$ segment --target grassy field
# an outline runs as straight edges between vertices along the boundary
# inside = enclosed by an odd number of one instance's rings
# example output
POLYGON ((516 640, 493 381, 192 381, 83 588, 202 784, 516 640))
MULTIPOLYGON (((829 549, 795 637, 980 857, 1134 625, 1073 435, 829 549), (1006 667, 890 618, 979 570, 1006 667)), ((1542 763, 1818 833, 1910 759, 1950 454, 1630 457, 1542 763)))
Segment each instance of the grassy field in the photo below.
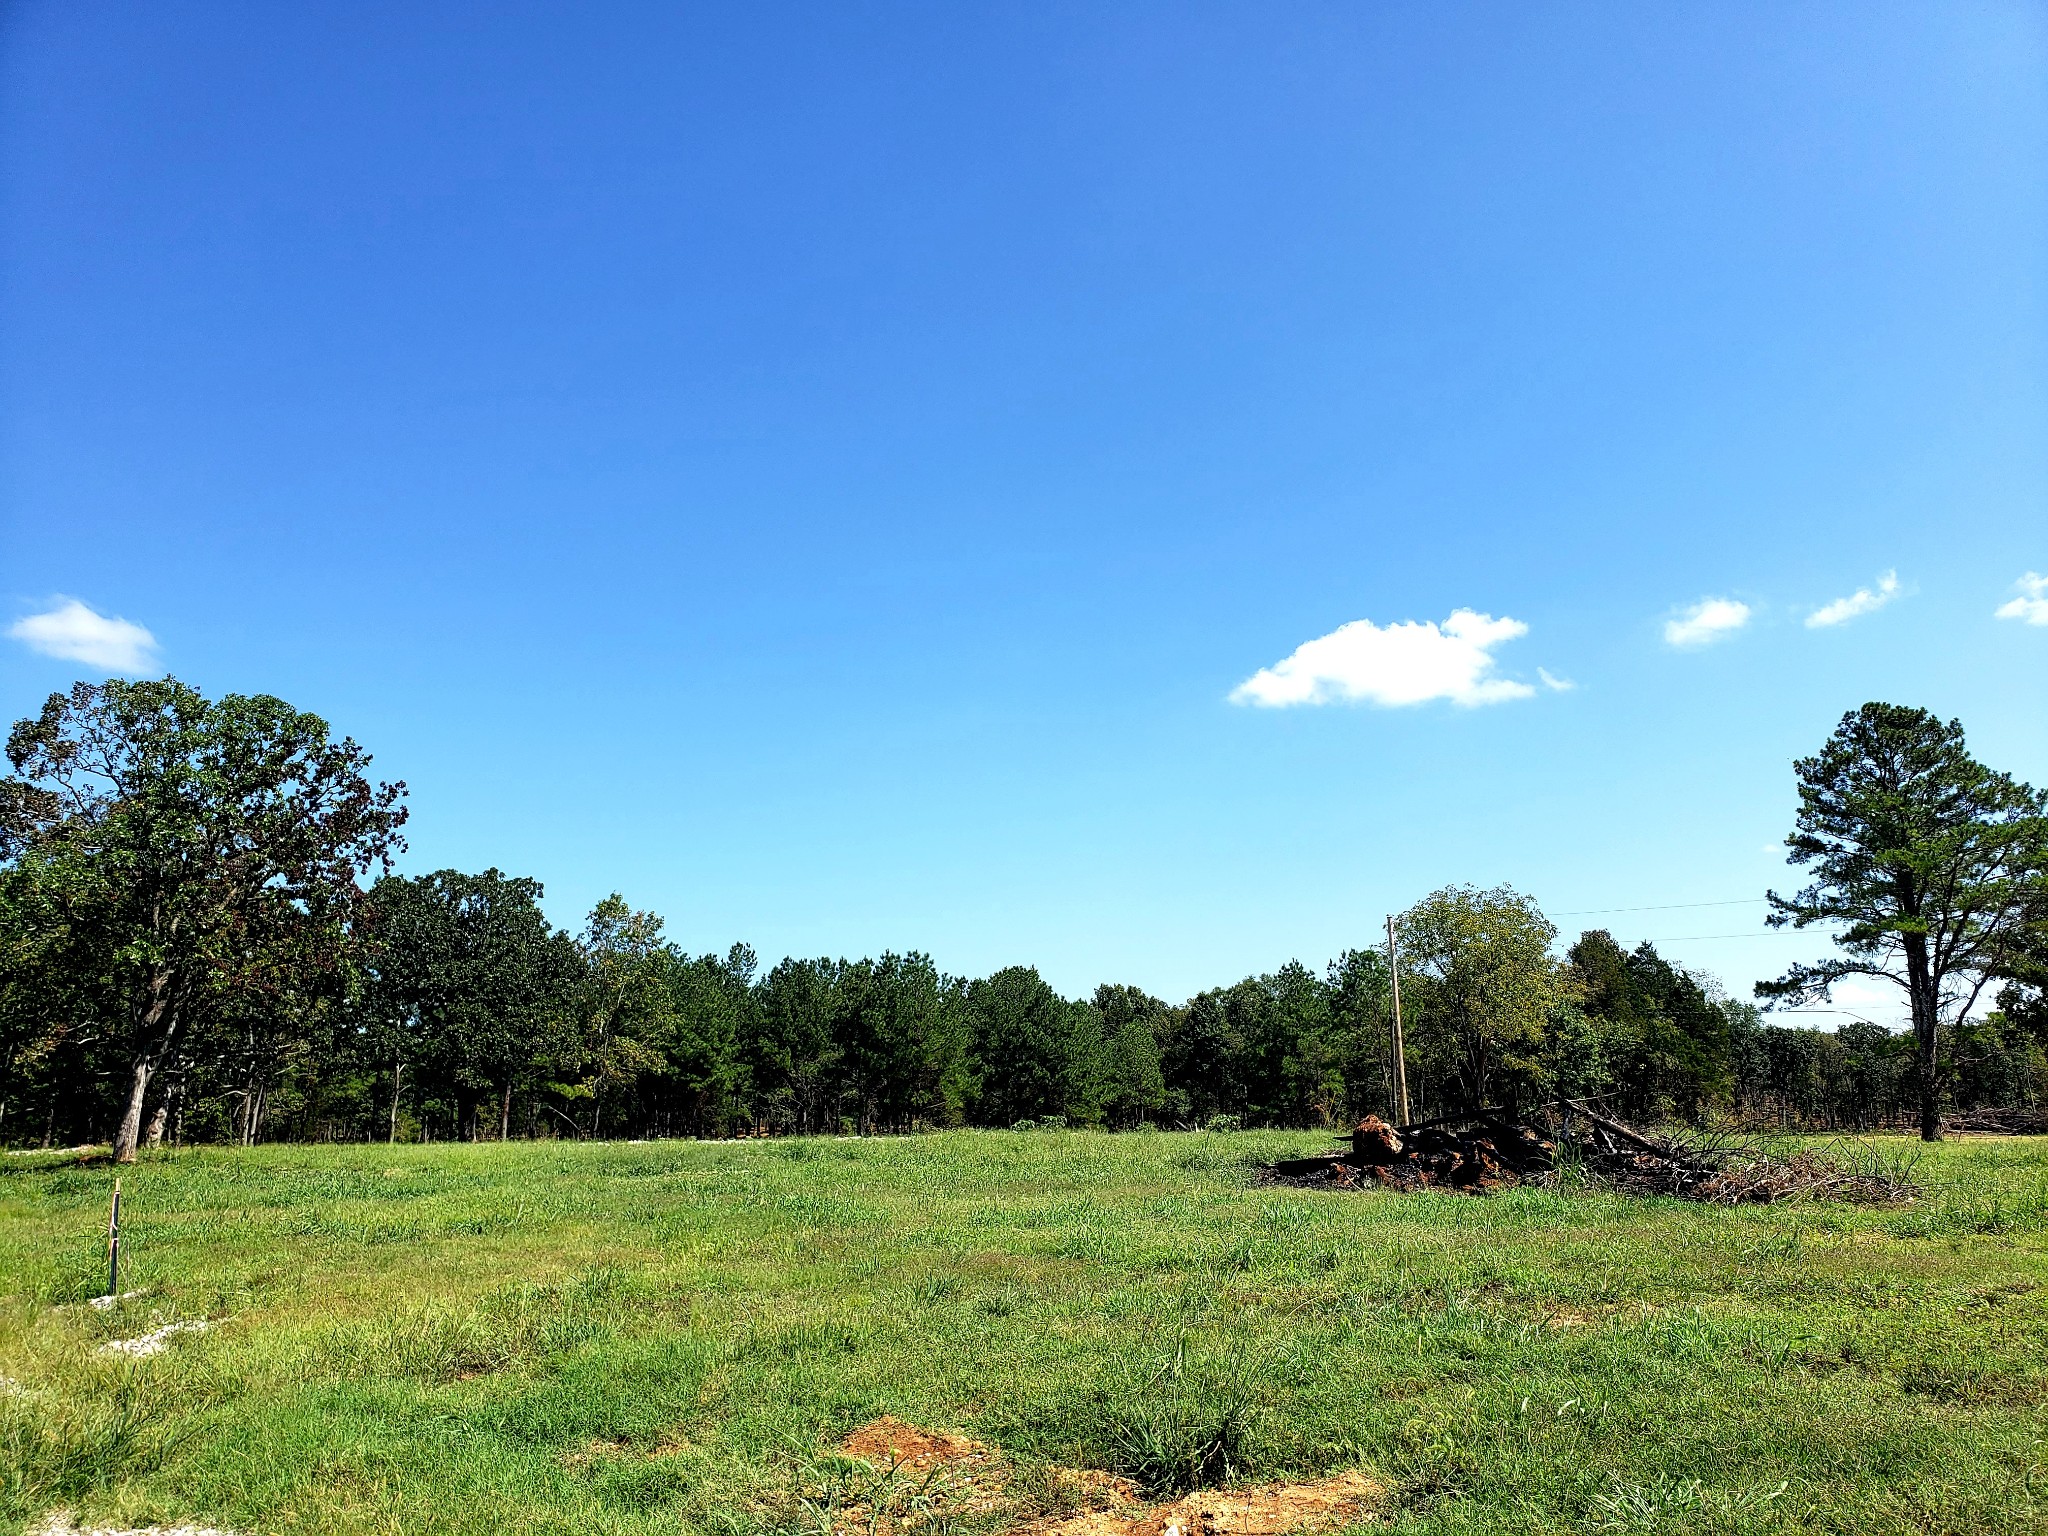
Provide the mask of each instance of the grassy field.
POLYGON ((0 1181, 0 1494, 7 1522, 30 1524, 55 1507, 120 1525, 196 1520, 251 1533, 818 1532, 859 1477, 831 1448, 850 1428, 883 1413, 980 1437, 1025 1469, 1049 1463, 1109 1468, 1170 1489, 1203 1459, 1253 1480, 1364 1468, 1388 1488, 1375 1528, 1425 1532, 1672 1531, 2011 1532, 2048 1530, 2048 1141, 1984 1140, 1939 1147, 1918 1167, 1928 1195, 1903 1210, 1814 1205, 1726 1210, 1588 1194, 1357 1195, 1254 1188, 1248 1163, 1326 1144, 1314 1136, 958 1133, 899 1140, 200 1150, 144 1164, 126 1175, 127 1284, 145 1293, 105 1313, 77 1305, 102 1289, 108 1169, 15 1155, 0 1181), (97 1347, 176 1320, 205 1320, 154 1358, 109 1357, 97 1347))

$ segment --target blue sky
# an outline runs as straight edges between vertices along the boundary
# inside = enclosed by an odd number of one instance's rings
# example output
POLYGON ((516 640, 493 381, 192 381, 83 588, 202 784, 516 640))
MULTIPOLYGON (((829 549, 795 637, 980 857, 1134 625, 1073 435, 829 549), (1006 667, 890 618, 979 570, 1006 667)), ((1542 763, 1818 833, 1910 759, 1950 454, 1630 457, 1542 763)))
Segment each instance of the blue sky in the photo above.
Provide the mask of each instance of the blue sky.
POLYGON ((1810 945, 1754 932, 1793 804, 1790 761, 1873 696, 1960 715, 1988 761, 2048 782, 2048 604, 2015 584, 2048 568, 2048 8, 2015 4, 1493 5, 162 5, 21 0, 0 25, 0 618, 0 692, 15 717, 93 665, 168 669, 210 691, 269 691, 324 714, 412 786, 411 870, 492 865, 542 878, 562 923, 617 888, 698 950, 746 938, 768 956, 924 948, 961 973, 1030 961, 1069 993, 1120 979, 1172 996, 1375 940, 1382 916, 1446 882, 1514 883, 1573 928, 1599 922, 1747 987, 1810 945), (1814 627, 1812 613, 1862 591, 1866 610, 1814 627))

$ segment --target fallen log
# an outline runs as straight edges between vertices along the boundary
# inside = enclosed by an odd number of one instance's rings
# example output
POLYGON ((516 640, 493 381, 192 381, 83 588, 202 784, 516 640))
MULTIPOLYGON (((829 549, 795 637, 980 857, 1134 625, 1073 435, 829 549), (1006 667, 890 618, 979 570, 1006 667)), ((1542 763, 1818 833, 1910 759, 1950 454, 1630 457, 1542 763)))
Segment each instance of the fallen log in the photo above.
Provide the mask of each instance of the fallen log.
POLYGON ((1420 1121, 1405 1123, 1394 1128, 1399 1134, 1406 1135, 1412 1132, 1502 1115, 1508 1113, 1504 1106, 1490 1106, 1474 1110, 1469 1110, 1420 1121))
POLYGON ((1943 1131, 1950 1133, 2012 1135, 2048 1135, 2048 1110, 2017 1107, 1993 1107, 1957 1112, 1943 1118, 1943 1131))
POLYGON ((1319 1173, 1328 1172, 1347 1160, 1342 1154, 1280 1160, 1272 1165, 1271 1171, 1284 1178, 1303 1178, 1319 1173))
POLYGON ((1669 1155, 1668 1149, 1576 1101, 1566 1101, 1574 1111, 1611 1136, 1656 1156, 1663 1157, 1669 1155))

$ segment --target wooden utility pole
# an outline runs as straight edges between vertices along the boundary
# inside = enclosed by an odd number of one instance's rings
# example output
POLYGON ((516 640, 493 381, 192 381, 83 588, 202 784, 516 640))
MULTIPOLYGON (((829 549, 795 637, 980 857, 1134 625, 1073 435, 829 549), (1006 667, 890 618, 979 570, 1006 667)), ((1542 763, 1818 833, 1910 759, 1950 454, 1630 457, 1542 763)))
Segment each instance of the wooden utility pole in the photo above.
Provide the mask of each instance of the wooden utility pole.
POLYGON ((1386 926, 1392 993, 1392 1053, 1400 1124, 1407 1125, 1412 1119, 1405 1069, 1405 1056, 1398 974, 1398 950, 1393 917, 1387 916, 1386 926))

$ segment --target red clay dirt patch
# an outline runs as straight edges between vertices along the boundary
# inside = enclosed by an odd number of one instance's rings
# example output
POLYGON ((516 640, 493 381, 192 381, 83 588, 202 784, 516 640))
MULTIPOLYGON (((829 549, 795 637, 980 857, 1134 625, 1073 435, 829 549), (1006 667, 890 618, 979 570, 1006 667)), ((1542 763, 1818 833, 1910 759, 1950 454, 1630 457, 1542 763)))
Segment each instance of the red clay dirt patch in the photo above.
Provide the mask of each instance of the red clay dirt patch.
POLYGON ((1248 1489, 1202 1491, 1167 1505, 1128 1511, 1092 1511, 1027 1527, 1036 1536, 1290 1536, 1376 1520, 1370 1506, 1385 1492, 1378 1483, 1353 1470, 1312 1484, 1271 1484, 1248 1489))
POLYGON ((996 1461, 997 1455, 990 1447, 962 1436, 913 1426, 887 1415, 855 1430, 838 1447, 845 1454, 881 1467, 900 1467, 912 1471, 927 1471, 943 1465, 957 1465, 996 1461))
POLYGON ((875 1468, 880 1476, 868 1487, 847 1490, 848 1503, 834 1503, 820 1523, 845 1536, 899 1536, 963 1519, 992 1520, 1009 1512, 1015 1502, 1010 1498, 1011 1469, 994 1449, 960 1435, 923 1429, 886 1416, 855 1430, 837 1447, 842 1454, 875 1468))
POLYGON ((1309 1484, 1272 1484, 1243 1489, 1201 1491, 1166 1504, 1144 1505, 1131 1481, 1095 1469, 1047 1468, 1046 1485, 1069 1512, 1049 1516, 1012 1497, 1012 1471, 994 1448, 959 1435, 923 1429, 886 1416, 856 1430, 839 1445, 841 1452, 887 1472, 912 1474, 919 1496, 900 1509, 889 1495, 843 1513, 866 1519, 869 1530, 907 1532, 946 1516, 1013 1514, 1011 1529, 1021 1536, 1300 1536, 1376 1519, 1372 1507, 1386 1492, 1381 1485, 1355 1470, 1309 1484))

